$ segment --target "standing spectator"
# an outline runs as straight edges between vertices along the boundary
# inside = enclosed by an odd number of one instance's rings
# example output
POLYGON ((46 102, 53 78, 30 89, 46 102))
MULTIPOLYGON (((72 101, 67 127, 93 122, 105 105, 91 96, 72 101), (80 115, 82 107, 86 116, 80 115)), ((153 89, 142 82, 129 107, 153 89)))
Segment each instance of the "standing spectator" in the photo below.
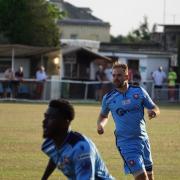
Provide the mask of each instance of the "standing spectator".
POLYGON ((5 97, 5 98, 11 95, 13 96, 14 87, 13 86, 14 84, 13 83, 15 76, 14 78, 14 73, 11 67, 8 67, 4 73, 5 81, 3 83, 3 91, 4 91, 3 95, 4 93, 3 97, 5 97))
POLYGON ((24 75, 24 73, 23 66, 20 65, 18 70, 15 72, 15 76, 16 80, 22 81, 21 80, 23 79, 24 75))
POLYGON ((15 90, 14 94, 16 98, 17 97, 19 86, 20 88, 20 83, 23 79, 24 75, 23 66, 20 65, 19 68, 15 73, 15 79, 16 81, 14 83, 14 92, 15 90))
POLYGON ((112 82, 112 78, 113 80, 112 75, 112 64, 110 63, 108 63, 107 66, 104 71, 106 76, 107 81, 108 81, 112 82))
POLYGON ((128 84, 128 68, 126 64, 115 64, 113 67, 113 82, 116 88, 111 91, 103 96, 101 111, 97 123, 97 130, 98 134, 104 134, 104 126, 107 125, 109 112, 111 112, 115 125, 115 130, 116 146, 124 161, 124 169, 126 174, 132 174, 135 180, 153 180, 153 165, 150 147, 150 143, 146 129, 146 122, 144 116, 144 108, 147 108, 147 112, 150 119, 154 118, 160 113, 159 109, 155 103, 151 99, 146 90, 141 87, 137 86, 132 86, 128 84))
POLYGON ((96 76, 96 81, 100 81, 99 82, 96 86, 96 100, 101 101, 102 99, 104 88, 103 80, 104 82, 106 79, 106 77, 103 66, 101 65, 98 66, 98 72, 97 70, 96 74, 95 78, 96 76))
POLYGON ((133 78, 133 70, 134 69, 130 68, 128 70, 128 83, 131 84, 132 84, 133 78))
POLYGON ((107 66, 104 71, 106 76, 106 80, 110 82, 107 84, 107 90, 105 91, 108 91, 112 89, 113 88, 112 81, 113 77, 112 79, 112 64, 110 63, 108 63, 107 66))
POLYGON ((135 85, 139 86, 141 83, 141 75, 139 71, 140 70, 134 70, 133 77, 133 85, 135 85))
POLYGON ((47 77, 47 74, 46 74, 44 66, 39 66, 41 67, 37 70, 36 75, 36 80, 39 81, 46 81, 47 77))
POLYGON ((168 96, 170 101, 174 101, 175 99, 175 88, 177 76, 176 72, 174 71, 172 67, 170 67, 170 70, 168 74, 168 88, 169 92, 168 90, 168 96))
POLYGON ((154 81, 155 94, 155 98, 158 99, 158 96, 160 99, 161 95, 161 92, 162 86, 166 78, 166 75, 164 71, 163 72, 163 67, 161 66, 157 69, 159 70, 157 70, 152 73, 152 77, 154 81))
POLYGON ((37 99, 41 99, 42 98, 42 94, 44 89, 44 84, 47 79, 48 76, 47 75, 45 71, 45 70, 44 66, 39 66, 41 67, 37 70, 36 75, 37 84, 36 89, 36 97, 37 99))
POLYGON ((97 149, 94 143, 87 137, 78 132, 72 131, 70 127, 71 123, 74 118, 75 114, 73 106, 67 101, 62 99, 57 100, 50 100, 49 106, 47 110, 44 114, 43 127, 43 137, 46 139, 42 145, 42 151, 49 157, 49 161, 42 177, 41 180, 47 180, 56 168, 60 171, 70 180, 113 180, 114 178, 109 174, 108 170, 97 149))

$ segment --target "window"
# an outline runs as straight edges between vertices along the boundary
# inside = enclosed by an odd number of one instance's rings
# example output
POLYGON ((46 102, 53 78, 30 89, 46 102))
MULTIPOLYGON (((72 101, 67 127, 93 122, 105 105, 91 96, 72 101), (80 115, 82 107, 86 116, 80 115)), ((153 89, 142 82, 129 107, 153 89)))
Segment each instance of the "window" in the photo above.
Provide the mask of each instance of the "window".
POLYGON ((75 64, 69 63, 65 63, 64 72, 64 77, 67 78, 74 78, 72 79, 77 78, 77 65, 75 64))

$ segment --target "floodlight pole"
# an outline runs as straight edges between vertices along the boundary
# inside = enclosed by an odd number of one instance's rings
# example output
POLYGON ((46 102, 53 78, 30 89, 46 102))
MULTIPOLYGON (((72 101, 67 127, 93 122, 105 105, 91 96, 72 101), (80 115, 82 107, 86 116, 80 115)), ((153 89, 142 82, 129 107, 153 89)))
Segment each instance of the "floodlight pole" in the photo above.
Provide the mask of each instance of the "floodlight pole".
POLYGON ((13 47, 12 49, 12 60, 11 67, 14 72, 14 56, 15 52, 13 47))
POLYGON ((166 22, 166 0, 164 0, 163 5, 163 24, 167 23, 166 22))

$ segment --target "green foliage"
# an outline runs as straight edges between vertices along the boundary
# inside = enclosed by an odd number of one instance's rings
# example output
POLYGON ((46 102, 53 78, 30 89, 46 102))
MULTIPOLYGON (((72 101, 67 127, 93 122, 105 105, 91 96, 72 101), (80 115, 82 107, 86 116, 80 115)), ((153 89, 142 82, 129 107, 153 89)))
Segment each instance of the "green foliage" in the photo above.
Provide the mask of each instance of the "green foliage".
POLYGON ((139 27, 136 29, 130 32, 129 32, 127 36, 118 35, 117 37, 113 37, 112 35, 111 39, 111 42, 128 43, 134 43, 148 41, 150 40, 150 36, 151 32, 149 29, 149 27, 148 20, 146 16, 144 16, 144 21, 140 23, 139 27))
POLYGON ((177 75, 178 79, 177 77, 177 82, 180 83, 180 38, 178 38, 177 47, 178 50, 177 55, 177 62, 178 60, 177 66, 178 64, 177 69, 177 75))
POLYGON ((0 0, 0 34, 3 34, 4 38, 8 39, 9 43, 13 43, 30 45, 43 46, 59 46, 59 36, 60 38, 59 28, 56 23, 56 20, 62 18, 64 14, 57 9, 56 7, 45 0, 29 0, 31 1, 23 0, 0 0))

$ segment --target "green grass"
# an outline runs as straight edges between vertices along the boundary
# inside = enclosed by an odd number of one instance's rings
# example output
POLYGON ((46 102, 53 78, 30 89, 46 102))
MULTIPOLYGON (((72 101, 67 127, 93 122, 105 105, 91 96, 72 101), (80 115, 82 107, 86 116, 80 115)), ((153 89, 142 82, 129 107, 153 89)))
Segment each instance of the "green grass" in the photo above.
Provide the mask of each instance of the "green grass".
MULTIPOLYGON (((47 104, 20 104, 16 103, 12 104, 8 103, 1 103, 0 106, 0 180, 36 180, 40 179, 46 165, 48 158, 42 153, 40 149, 42 141, 42 125, 43 113, 47 107, 47 104)), ((180 105, 165 105, 167 106, 160 105, 161 115, 156 119, 147 121, 147 127, 151 143, 154 164, 155 180, 175 180, 180 179, 180 105)), ((76 113, 76 117, 72 125, 72 129, 79 131, 90 137, 96 144, 112 175, 118 180, 127 180, 134 179, 130 176, 124 176, 121 157, 115 147, 114 137, 113 133, 114 129, 114 124, 111 118, 105 129, 105 134, 102 136, 97 135, 96 130, 96 122, 100 107, 99 105, 85 105, 87 106, 82 105, 75 105, 76 113)), ((52 180, 65 180, 66 178, 56 170, 49 179, 52 180)))

